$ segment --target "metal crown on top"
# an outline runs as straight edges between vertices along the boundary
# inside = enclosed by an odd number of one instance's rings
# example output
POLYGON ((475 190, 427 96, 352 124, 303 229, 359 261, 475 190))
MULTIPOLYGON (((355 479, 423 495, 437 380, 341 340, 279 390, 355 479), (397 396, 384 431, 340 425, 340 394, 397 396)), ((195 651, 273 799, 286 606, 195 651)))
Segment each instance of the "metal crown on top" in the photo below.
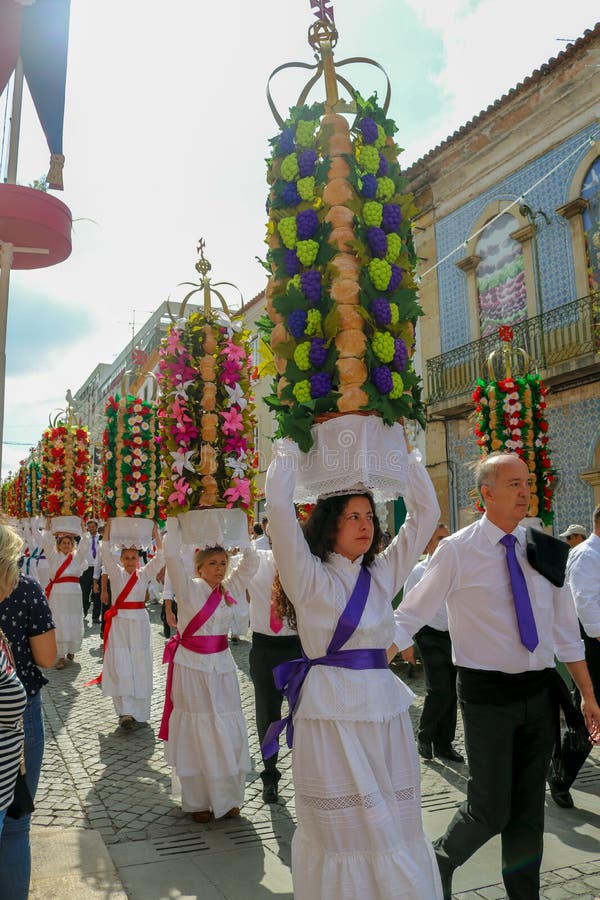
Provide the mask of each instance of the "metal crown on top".
MULTIPOLYGON (((211 301, 211 293, 217 297, 226 316, 231 319, 231 313, 225 299, 222 294, 217 288, 224 286, 231 287, 238 291, 243 304, 243 295, 238 286, 228 281, 222 281, 213 284, 209 276, 212 266, 210 262, 204 255, 205 242, 204 238, 200 238, 196 248, 200 256, 194 267, 200 276, 200 283, 188 282, 183 282, 178 286, 192 286, 192 290, 188 292, 181 302, 179 310, 179 319, 183 318, 186 305, 193 295, 202 291, 203 295, 204 314, 208 316, 212 312, 211 301)), ((168 313, 173 323, 176 320, 171 311, 170 301, 167 300, 168 313)))
POLYGON ((267 84, 267 100, 274 117, 280 127, 284 127, 284 120, 279 113, 271 96, 270 87, 272 79, 281 71, 291 68, 300 68, 315 71, 302 90, 295 105, 303 106, 311 90, 324 74, 326 93, 325 107, 327 113, 357 113, 356 95, 357 91, 337 70, 343 66, 355 63, 362 63, 376 67, 384 74, 386 81, 386 94, 383 106, 384 113, 388 111, 391 95, 391 85, 385 69, 374 60, 364 57, 351 57, 336 63, 333 57, 333 51, 338 39, 338 32, 332 18, 327 20, 320 18, 309 27, 308 38, 309 44, 313 48, 317 62, 313 65, 301 62, 287 62, 275 68, 269 77, 267 84), (351 100, 340 98, 338 92, 338 82, 350 93, 351 100))

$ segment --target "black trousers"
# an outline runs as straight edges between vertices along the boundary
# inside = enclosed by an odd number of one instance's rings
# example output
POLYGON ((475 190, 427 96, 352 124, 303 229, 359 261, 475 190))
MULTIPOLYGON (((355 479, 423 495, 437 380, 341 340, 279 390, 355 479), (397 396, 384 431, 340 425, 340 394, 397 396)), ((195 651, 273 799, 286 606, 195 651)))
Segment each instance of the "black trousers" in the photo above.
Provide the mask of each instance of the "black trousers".
POLYGON ((420 719, 417 739, 427 744, 433 743, 435 749, 447 749, 452 743, 455 736, 457 717, 456 668, 452 661, 452 643, 448 632, 437 630, 425 625, 414 637, 421 657, 426 681, 426 694, 420 719))
MULTIPOLYGON (((501 834, 503 879, 509 900, 539 900, 540 868, 543 850, 544 813, 546 776, 554 742, 555 709, 550 687, 546 686, 533 693, 524 692, 520 698, 501 703, 474 703, 461 700, 466 749, 470 772, 466 799, 454 816, 445 834, 433 844, 442 876, 449 875, 469 858, 494 835, 501 834)), ((491 701, 502 699, 492 695, 491 701)))
MULTIPOLYGON (((587 744, 583 747, 572 748, 569 735, 566 731, 563 737, 560 755, 564 777, 559 780, 550 776, 549 780, 554 782, 560 787, 567 790, 571 787, 592 749, 592 743, 587 744)), ((596 698, 600 698, 600 640, 588 636, 581 627, 581 635, 585 645, 585 658, 596 698)), ((573 702, 578 709, 581 704, 581 695, 576 687, 573 692, 573 702)))
MULTIPOLYGON (((279 720, 281 716, 283 694, 276 688, 273 675, 273 668, 280 664, 300 657, 302 652, 299 638, 295 636, 272 636, 253 632, 249 660, 250 675, 254 684, 257 732, 261 744, 270 724, 279 720)), ((278 754, 274 755, 264 761, 264 771, 260 774, 264 785, 277 784, 281 776, 277 766, 278 754)))
POLYGON ((93 577, 94 567, 90 565, 82 574, 79 579, 82 595, 83 615, 87 616, 91 604, 92 608, 92 619, 99 622, 101 609, 100 593, 93 590, 93 577))

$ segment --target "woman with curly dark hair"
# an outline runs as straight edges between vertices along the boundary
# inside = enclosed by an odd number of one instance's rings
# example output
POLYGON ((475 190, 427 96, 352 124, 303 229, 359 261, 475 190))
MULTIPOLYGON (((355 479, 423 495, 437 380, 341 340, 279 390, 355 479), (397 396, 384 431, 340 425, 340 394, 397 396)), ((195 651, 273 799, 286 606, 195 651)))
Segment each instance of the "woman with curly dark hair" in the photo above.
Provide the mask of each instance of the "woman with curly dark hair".
MULTIPOLYGON (((416 454, 409 455, 409 486, 404 496, 409 516, 389 547, 378 553, 382 535, 371 495, 365 491, 320 499, 302 529, 296 521, 293 499, 299 451, 293 441, 275 441, 273 459, 267 475, 266 492, 272 546, 281 585, 290 603, 280 610, 296 622, 304 653, 303 659, 282 665, 275 675, 286 691, 293 715, 286 721, 288 744, 293 744, 292 762, 298 826, 292 842, 292 868, 295 900, 358 900, 369 896, 385 900, 435 900, 443 895, 432 846, 423 831, 420 804, 420 767, 408 710, 414 695, 388 668, 387 650, 394 644, 395 626, 391 602, 412 569, 438 520, 439 509, 431 481, 416 454)), ((273 751, 282 723, 269 731, 263 745, 264 756, 273 751)))

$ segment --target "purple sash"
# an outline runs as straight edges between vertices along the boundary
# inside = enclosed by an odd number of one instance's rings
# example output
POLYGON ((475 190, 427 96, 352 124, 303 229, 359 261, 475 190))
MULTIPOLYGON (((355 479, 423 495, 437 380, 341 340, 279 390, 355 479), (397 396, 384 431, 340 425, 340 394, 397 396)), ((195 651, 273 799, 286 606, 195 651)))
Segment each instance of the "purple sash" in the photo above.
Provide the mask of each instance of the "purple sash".
POLYGON ((365 649, 361 648, 344 650, 340 649, 354 633, 359 623, 366 604, 370 586, 371 577, 367 568, 361 567, 354 589, 339 619, 325 656, 311 660, 303 654, 301 658, 283 663, 274 668, 273 673, 276 686, 285 695, 289 705, 289 713, 285 718, 270 724, 261 746, 263 759, 268 759, 279 751, 279 736, 285 728, 288 748, 293 747, 293 716, 302 686, 310 668, 316 665, 323 665, 357 670, 368 669, 380 669, 388 667, 387 656, 385 649, 365 649))

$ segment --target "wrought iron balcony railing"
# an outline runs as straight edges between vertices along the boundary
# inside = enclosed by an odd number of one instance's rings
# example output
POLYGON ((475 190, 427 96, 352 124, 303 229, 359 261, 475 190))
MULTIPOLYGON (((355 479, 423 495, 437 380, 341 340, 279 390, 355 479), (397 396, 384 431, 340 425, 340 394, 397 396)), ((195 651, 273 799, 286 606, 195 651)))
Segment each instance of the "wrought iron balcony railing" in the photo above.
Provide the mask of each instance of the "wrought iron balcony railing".
MULTIPOLYGON (((524 349, 530 357, 530 368, 542 370, 591 354, 600 354, 600 291, 547 311, 539 315, 512 326, 514 333, 513 346, 524 349)), ((477 378, 487 375, 487 361, 491 352, 499 348, 501 344, 497 333, 462 346, 427 360, 427 402, 431 404, 457 398, 472 391, 477 378)))

